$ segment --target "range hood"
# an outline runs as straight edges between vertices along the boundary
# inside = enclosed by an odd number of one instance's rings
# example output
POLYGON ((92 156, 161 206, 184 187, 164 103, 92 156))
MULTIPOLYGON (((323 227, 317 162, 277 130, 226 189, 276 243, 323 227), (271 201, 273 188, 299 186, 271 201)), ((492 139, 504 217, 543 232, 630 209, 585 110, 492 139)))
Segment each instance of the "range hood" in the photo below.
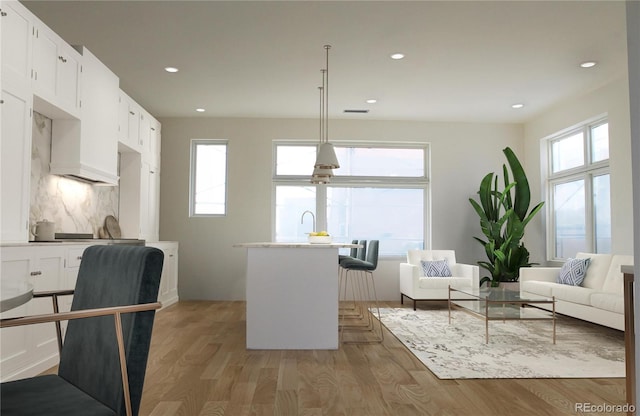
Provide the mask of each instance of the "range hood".
POLYGON ((58 118, 52 120, 52 139, 50 173, 81 180, 89 183, 114 186, 118 184, 117 164, 118 152, 117 136, 118 128, 119 79, 87 49, 81 46, 77 50, 82 54, 82 80, 80 118, 58 118))

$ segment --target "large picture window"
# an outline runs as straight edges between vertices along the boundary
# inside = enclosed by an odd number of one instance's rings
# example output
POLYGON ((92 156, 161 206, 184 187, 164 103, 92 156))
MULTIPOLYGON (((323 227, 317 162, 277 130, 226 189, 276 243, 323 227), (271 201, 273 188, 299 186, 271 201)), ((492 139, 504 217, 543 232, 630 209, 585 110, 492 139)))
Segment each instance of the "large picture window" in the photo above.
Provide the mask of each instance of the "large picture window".
POLYGON ((282 242, 306 241, 306 233, 313 231, 310 217, 301 222, 301 214, 308 209, 316 214, 317 227, 325 227, 335 241, 349 242, 354 239, 380 240, 380 255, 406 255, 407 249, 424 249, 428 214, 428 147, 423 144, 333 144, 341 167, 336 169, 329 185, 311 185, 310 180, 316 155, 316 144, 300 143, 276 143, 274 154, 275 230, 274 240, 282 242))
POLYGON ((190 200, 190 216, 220 216, 226 214, 226 183, 227 161, 227 142, 222 140, 202 139, 192 139, 191 144, 190 200))
POLYGON ((553 137, 549 141, 548 207, 549 217, 548 227, 550 260, 558 260, 572 257, 578 252, 610 253, 611 248, 611 225, 608 124, 606 120, 597 120, 553 137))

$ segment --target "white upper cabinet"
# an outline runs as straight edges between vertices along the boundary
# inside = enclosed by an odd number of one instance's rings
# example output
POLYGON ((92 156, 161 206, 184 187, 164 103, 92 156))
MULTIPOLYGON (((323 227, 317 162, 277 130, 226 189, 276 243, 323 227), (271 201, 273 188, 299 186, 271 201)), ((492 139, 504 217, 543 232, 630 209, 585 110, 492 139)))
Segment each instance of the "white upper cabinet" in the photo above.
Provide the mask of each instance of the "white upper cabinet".
POLYGON ((5 2, 0 3, 2 62, 2 80, 3 84, 8 83, 14 84, 21 83, 26 86, 30 84, 32 64, 31 66, 32 50, 31 44, 32 38, 32 27, 31 14, 19 2, 5 2))
POLYGON ((83 64, 83 76, 81 120, 57 119, 52 122, 52 132, 51 173, 81 178, 88 181, 114 185, 118 182, 117 168, 118 148, 118 118, 119 78, 86 48, 81 48, 83 64))
POLYGON ((32 75, 33 87, 33 92, 36 97, 34 103, 36 110, 52 118, 62 118, 79 117, 79 95, 80 89, 82 56, 55 33, 44 24, 36 20, 33 27, 33 71, 32 75))

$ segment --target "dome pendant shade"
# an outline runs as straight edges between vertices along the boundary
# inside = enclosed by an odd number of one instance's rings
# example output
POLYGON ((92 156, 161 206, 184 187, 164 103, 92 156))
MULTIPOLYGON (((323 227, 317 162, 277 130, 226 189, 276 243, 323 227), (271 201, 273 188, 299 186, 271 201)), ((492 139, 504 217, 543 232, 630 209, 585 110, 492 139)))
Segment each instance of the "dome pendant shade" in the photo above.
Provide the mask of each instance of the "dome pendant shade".
POLYGON ((319 145, 316 161, 314 166, 315 168, 330 169, 336 169, 340 167, 338 160, 336 156, 335 150, 332 144, 328 142, 324 142, 319 145))

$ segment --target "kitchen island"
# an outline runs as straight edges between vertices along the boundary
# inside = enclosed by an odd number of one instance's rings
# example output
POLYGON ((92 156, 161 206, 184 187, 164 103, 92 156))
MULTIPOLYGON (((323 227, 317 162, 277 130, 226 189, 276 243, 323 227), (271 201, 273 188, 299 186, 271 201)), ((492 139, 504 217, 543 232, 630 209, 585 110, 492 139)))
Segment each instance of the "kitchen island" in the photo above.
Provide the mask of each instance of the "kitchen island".
POLYGON ((233 246, 247 248, 246 297, 246 349, 338 349, 338 252, 340 248, 360 247, 356 244, 337 243, 325 244, 293 243, 278 243, 269 242, 237 244, 233 246))

